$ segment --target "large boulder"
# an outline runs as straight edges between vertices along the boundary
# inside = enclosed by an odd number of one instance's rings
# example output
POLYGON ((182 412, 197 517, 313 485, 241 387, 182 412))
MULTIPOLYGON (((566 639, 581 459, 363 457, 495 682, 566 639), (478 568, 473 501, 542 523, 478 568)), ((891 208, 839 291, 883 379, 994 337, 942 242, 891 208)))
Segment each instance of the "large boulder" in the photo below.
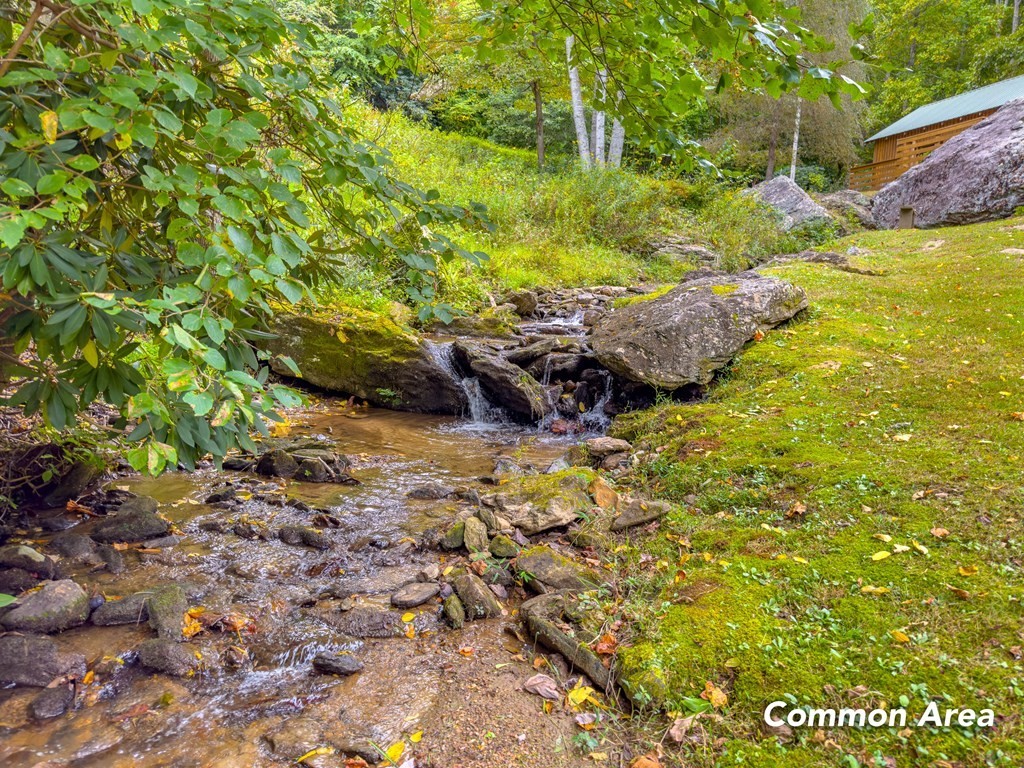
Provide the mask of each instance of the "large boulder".
POLYGON ((97 523, 90 534, 95 541, 103 543, 143 541, 163 536, 170 530, 170 523, 157 514, 158 506, 156 500, 150 497, 140 496, 125 501, 120 507, 115 515, 97 523))
POLYGON ((833 222, 832 217, 826 209, 817 203, 793 181, 785 176, 777 176, 769 181, 757 185, 747 191, 763 203, 776 210, 782 217, 781 225, 784 231, 821 224, 829 224, 833 222))
POLYGON ((947 141, 920 164, 910 169, 878 192, 874 199, 872 209, 875 220, 880 228, 894 228, 899 225, 903 208, 912 210, 914 226, 922 228, 973 223, 1009 217, 1024 203, 1024 98, 1006 104, 994 114, 947 141))
POLYGON ((296 364, 304 381, 327 390, 357 396, 375 405, 407 411, 450 414, 462 414, 466 405, 465 394, 437 347, 421 339, 386 316, 355 309, 346 309, 344 313, 325 319, 285 314, 275 319, 272 329, 276 336, 267 343, 273 371, 286 375, 294 375, 280 357, 290 357, 296 364))
POLYGON ((591 341, 598 360, 610 370, 625 378, 670 391, 689 385, 705 385, 711 381, 715 371, 727 364, 755 335, 789 319, 808 305, 804 290, 785 281, 750 272, 735 275, 713 274, 687 281, 659 297, 633 303, 609 312, 594 326, 591 341))
POLYGON ((453 346, 454 358, 460 367, 470 375, 477 378, 484 393, 490 402, 505 409, 521 419, 539 420, 549 413, 551 407, 543 387, 530 374, 505 359, 485 345, 458 339, 453 346))

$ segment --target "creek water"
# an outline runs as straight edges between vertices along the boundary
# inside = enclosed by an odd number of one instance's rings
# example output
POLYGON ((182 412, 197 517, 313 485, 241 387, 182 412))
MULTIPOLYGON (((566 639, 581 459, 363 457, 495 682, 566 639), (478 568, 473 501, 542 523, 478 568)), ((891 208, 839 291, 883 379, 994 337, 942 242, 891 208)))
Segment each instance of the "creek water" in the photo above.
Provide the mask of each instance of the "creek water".
MULTIPOLYGON (((438 730, 430 720, 439 698, 459 695, 445 689, 444 670, 459 662, 463 639, 440 622, 437 602, 413 609, 412 636, 352 641, 332 625, 342 602, 329 594, 342 581, 354 587, 356 605, 388 608, 392 586, 411 570, 444 563, 440 552, 418 544, 425 531, 447 528, 454 514, 454 502, 412 500, 406 493, 427 481, 464 486, 491 472, 498 457, 510 456, 541 471, 580 437, 558 437, 537 428, 488 423, 496 415, 481 404, 470 420, 351 408, 341 400, 327 400, 291 416, 290 435, 329 439, 353 462, 351 472, 360 485, 322 485, 277 481, 209 468, 155 478, 120 478, 111 484, 154 498, 184 537, 174 548, 124 552, 128 568, 121 574, 73 566, 70 575, 92 594, 121 597, 169 584, 181 584, 193 605, 250 618, 252 623, 238 632, 201 632, 188 645, 213 662, 207 671, 181 680, 147 672, 133 661, 133 649, 154 633, 146 626, 80 627, 52 636, 62 648, 84 654, 94 674, 68 715, 36 723, 25 713, 38 688, 0 690, 0 763, 7 768, 38 766, 213 766, 229 768, 293 763, 305 750, 328 742, 342 753, 349 744, 384 748, 419 729, 438 730), (227 517, 273 528, 290 523, 310 525, 314 513, 331 515, 331 549, 325 551, 204 529, 203 524, 227 517), (314 674, 309 663, 318 652, 349 649, 366 665, 362 673, 346 678, 314 674), (254 497, 228 510, 203 503, 211 490, 228 481, 254 497), (300 500, 314 510, 301 510, 283 503, 287 499, 300 500)), ((517 645, 498 622, 475 622, 475 644, 517 645)), ((48 536, 29 532, 45 551, 48 536)))

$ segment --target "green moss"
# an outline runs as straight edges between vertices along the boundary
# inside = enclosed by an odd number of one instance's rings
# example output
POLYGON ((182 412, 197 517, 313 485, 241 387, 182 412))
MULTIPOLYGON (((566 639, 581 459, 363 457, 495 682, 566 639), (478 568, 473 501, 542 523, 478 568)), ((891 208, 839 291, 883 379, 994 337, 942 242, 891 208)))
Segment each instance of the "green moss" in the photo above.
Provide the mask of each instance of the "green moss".
POLYGON ((615 299, 611 302, 612 308, 619 308, 636 304, 658 298, 665 295, 678 285, 674 283, 660 286, 654 290, 648 293, 631 296, 626 296, 615 299))
MULTIPOLYGON (((663 524, 674 535, 688 536, 686 579, 673 584, 674 567, 663 568, 629 602, 639 636, 623 657, 626 670, 654 670, 667 681, 666 705, 677 708, 711 679, 730 693, 728 715, 708 735, 725 740, 724 752, 710 756, 686 754, 687 765, 836 765, 843 754, 893 756, 901 766, 941 760, 968 765, 1024 763, 1024 745, 1011 728, 988 731, 915 729, 905 740, 886 730, 845 730, 830 733, 841 752, 804 739, 783 747, 764 737, 758 722, 765 702, 788 695, 817 706, 848 701, 843 692, 864 685, 879 702, 908 697, 911 716, 936 696, 955 706, 1016 712, 1024 663, 1006 650, 1018 645, 1024 575, 1018 567, 1024 427, 1014 414, 1024 412, 1024 368, 1018 351, 1024 327, 1024 287, 1016 277, 1020 261, 1003 250, 1024 247, 1021 220, 939 230, 866 233, 837 244, 837 251, 857 244, 865 264, 885 275, 857 275, 814 264, 792 263, 769 270, 804 287, 812 300, 809 313, 748 347, 699 404, 664 404, 618 420, 614 431, 641 449, 663 448, 632 480, 637 490, 686 505, 663 524), (710 594, 697 596, 683 587, 710 581, 719 586, 710 594), (938 526, 951 532, 940 539, 930 533, 938 526), (871 555, 884 549, 891 556, 875 561, 871 555), (894 629, 911 638, 900 643, 894 629)), ((670 563, 679 552, 661 533, 642 542, 642 552, 670 563)))
POLYGON ((735 284, 723 284, 721 285, 716 285, 711 288, 712 292, 716 295, 722 296, 734 294, 739 287, 735 284))

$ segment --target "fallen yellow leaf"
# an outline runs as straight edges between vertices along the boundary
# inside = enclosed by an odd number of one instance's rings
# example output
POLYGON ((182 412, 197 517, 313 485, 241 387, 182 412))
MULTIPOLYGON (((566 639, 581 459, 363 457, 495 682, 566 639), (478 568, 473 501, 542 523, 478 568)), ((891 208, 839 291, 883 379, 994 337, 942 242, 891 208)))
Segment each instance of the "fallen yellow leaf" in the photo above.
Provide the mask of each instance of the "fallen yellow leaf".
POLYGON ((401 618, 402 622, 409 623, 413 622, 416 616, 413 612, 406 612, 401 618))
POLYGON ((727 705, 728 701, 727 694, 710 681, 706 681, 705 690, 701 693, 701 697, 709 701, 715 709, 719 709, 727 705))
POLYGON ((880 540, 886 543, 892 542, 892 538, 890 535, 882 533, 873 534, 873 538, 880 540))
POLYGON ((894 630, 890 633, 895 640, 900 643, 910 643, 910 637, 903 632, 899 630, 894 630))
POLYGON ((978 567, 973 565, 969 566, 962 566, 958 567, 958 573, 962 576, 968 577, 978 574, 978 567))
POLYGON ((863 585, 860 590, 862 594, 880 595, 889 593, 890 589, 886 587, 881 587, 869 585, 863 585))
POLYGON ((870 558, 874 561, 879 561, 890 557, 892 553, 888 551, 883 550, 874 553, 870 558))
POLYGON ((943 539, 949 535, 949 531, 947 529, 939 527, 935 527, 931 529, 930 533, 937 538, 943 539))
POLYGON ((421 730, 409 735, 409 741, 415 744, 420 742, 423 736, 423 731, 421 730))

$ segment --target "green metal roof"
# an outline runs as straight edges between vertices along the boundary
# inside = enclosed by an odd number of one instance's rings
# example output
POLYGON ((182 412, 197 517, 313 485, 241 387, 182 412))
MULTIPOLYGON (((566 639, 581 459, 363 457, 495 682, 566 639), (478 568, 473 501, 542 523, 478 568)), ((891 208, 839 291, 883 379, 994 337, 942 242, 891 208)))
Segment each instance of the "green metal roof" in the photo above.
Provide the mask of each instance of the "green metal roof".
POLYGON ((866 140, 869 142, 949 120, 1000 107, 1006 103, 1015 99, 1024 97, 1024 75, 1022 75, 923 106, 917 109, 866 140))

